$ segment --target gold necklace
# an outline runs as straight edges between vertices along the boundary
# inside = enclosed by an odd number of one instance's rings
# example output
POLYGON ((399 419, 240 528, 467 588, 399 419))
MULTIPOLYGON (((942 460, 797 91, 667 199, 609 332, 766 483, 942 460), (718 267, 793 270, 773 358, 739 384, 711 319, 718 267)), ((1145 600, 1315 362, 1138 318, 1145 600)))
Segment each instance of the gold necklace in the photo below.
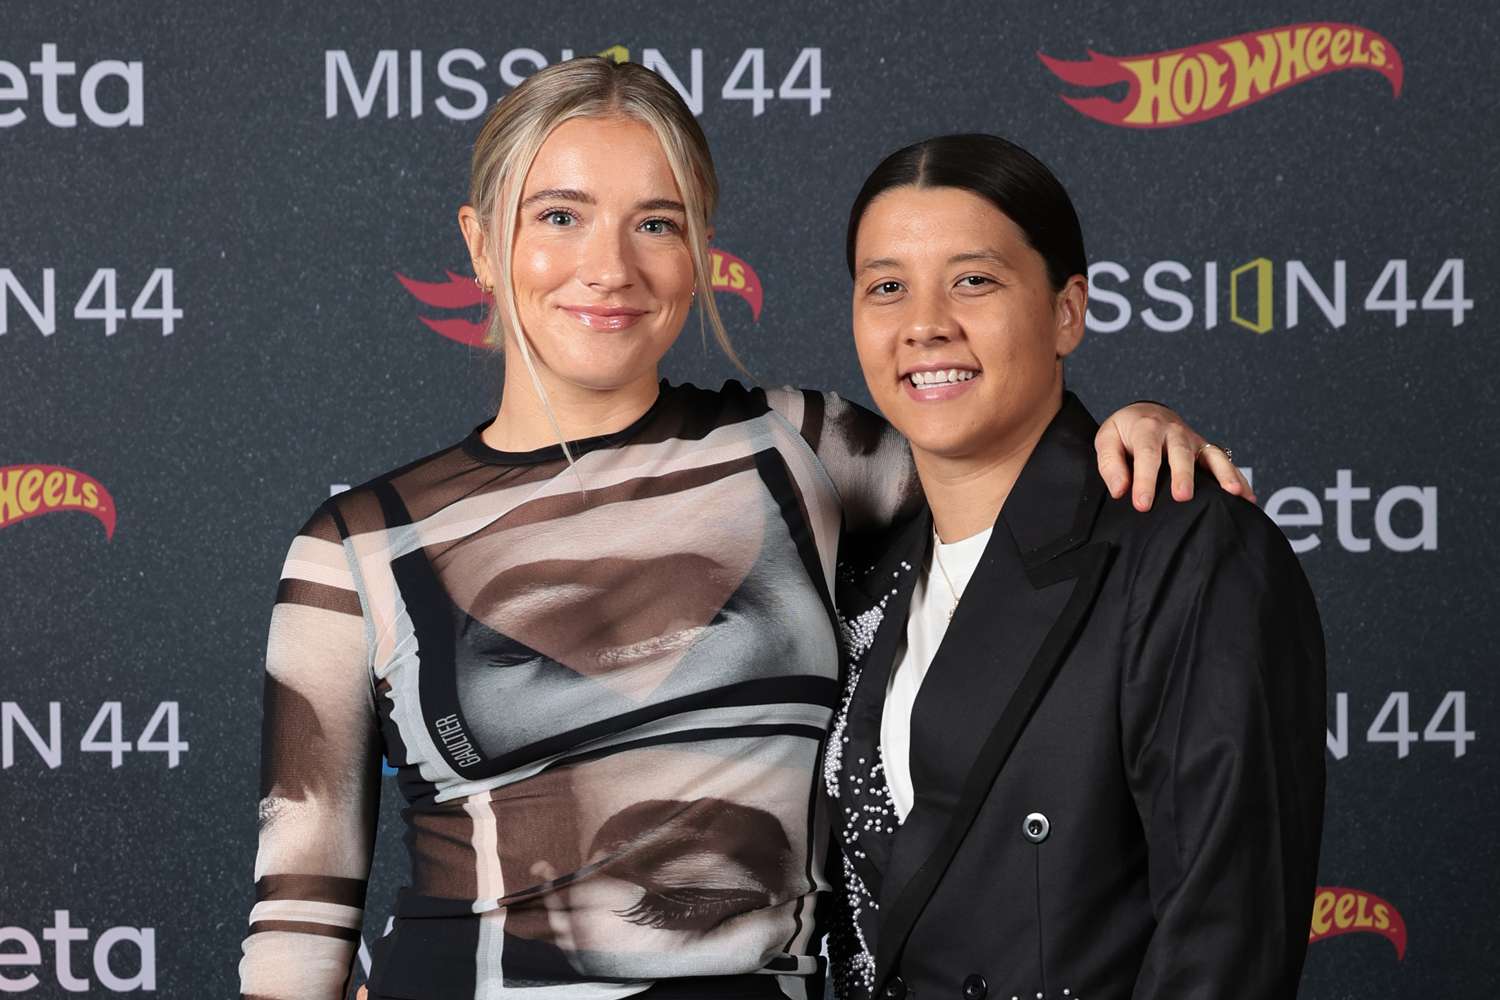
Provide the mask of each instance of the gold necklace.
POLYGON ((940 554, 941 541, 934 528, 933 536, 934 540, 933 556, 935 562, 939 569, 952 596, 952 605, 947 613, 947 619, 950 623, 961 599, 961 594, 954 585, 942 562, 940 554))

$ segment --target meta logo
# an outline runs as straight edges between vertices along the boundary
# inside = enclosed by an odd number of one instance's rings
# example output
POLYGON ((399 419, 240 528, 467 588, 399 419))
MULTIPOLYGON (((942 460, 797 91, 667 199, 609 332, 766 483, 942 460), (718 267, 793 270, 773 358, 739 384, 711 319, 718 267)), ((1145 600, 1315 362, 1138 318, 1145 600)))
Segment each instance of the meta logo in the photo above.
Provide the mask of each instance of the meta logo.
MULTIPOLYGON (((155 929, 120 926, 103 931, 92 944, 92 973, 101 987, 114 992, 154 992, 156 988, 155 929)), ((22 927, 0 927, 0 993, 25 993, 44 985, 44 980, 33 972, 11 971, 42 967, 43 959, 37 937, 22 927)), ((75 972, 73 945, 89 941, 90 930, 72 925, 69 910, 55 910, 53 926, 41 930, 41 938, 53 947, 53 975, 56 986, 70 993, 91 991, 95 983, 75 972)), ((50 987, 46 992, 55 995, 50 987)))
MULTIPOLYGON (((91 123, 104 128, 139 127, 144 124, 144 77, 142 61, 103 60, 85 69, 76 89, 63 83, 78 75, 78 63, 58 59, 58 45, 51 43, 41 45, 41 58, 26 65, 40 93, 42 118, 51 125, 70 129, 78 125, 78 111, 91 123), (76 94, 76 103, 65 98, 64 89, 76 94)), ((0 128, 16 127, 29 117, 25 108, 9 106, 31 100, 33 90, 21 66, 0 59, 0 128)))
MULTIPOLYGON (((1089 268, 1088 329, 1105 333, 1123 331, 1137 316, 1148 329, 1163 332, 1217 328, 1223 319, 1248 331, 1265 335, 1280 325, 1290 331, 1311 318, 1337 331, 1350 323, 1350 265, 1344 258, 1321 264, 1291 259, 1280 265, 1262 256, 1235 265, 1206 260, 1195 268, 1180 260, 1161 260, 1133 268, 1114 260, 1095 261, 1089 268)), ((1414 314, 1433 313, 1447 318, 1450 327, 1461 326, 1475 302, 1465 294, 1465 260, 1453 257, 1436 264, 1420 265, 1403 258, 1387 260, 1378 267, 1358 268, 1355 279, 1366 293, 1358 301, 1369 317, 1387 317, 1394 328, 1405 327, 1414 314), (1419 301, 1412 297, 1413 283, 1426 280, 1425 289, 1419 301)))
MULTIPOLYGON (((1334 507, 1335 542, 1346 552, 1366 553, 1372 550, 1372 538, 1362 534, 1355 515, 1363 510, 1355 505, 1375 501, 1373 517, 1364 523, 1373 523, 1374 539, 1385 549, 1396 552, 1433 551, 1438 550, 1438 489, 1433 486, 1397 485, 1385 490, 1376 499, 1370 486, 1355 485, 1352 470, 1338 469, 1334 486, 1324 489, 1321 494, 1300 486, 1283 487, 1270 494, 1264 505, 1264 512, 1286 535, 1294 552, 1305 553, 1318 547, 1324 540, 1319 531, 1326 525, 1324 501, 1334 507), (1403 527, 1397 528, 1398 513, 1403 527)), ((1253 468, 1242 468, 1245 477, 1253 483, 1253 468)))
MULTIPOLYGON (((333 119, 349 109, 357 119, 368 118, 380 104, 388 120, 401 116, 403 100, 409 118, 421 117, 427 108, 429 91, 436 88, 438 95, 431 103, 435 112, 450 120, 464 121, 482 117, 502 94, 493 94, 483 75, 497 76, 503 88, 516 88, 529 74, 549 65, 548 57, 534 48, 512 48, 491 62, 472 48, 454 48, 432 56, 420 50, 401 51, 394 49, 379 49, 371 59, 356 61, 346 49, 325 51, 325 118, 333 119)), ((823 86, 820 47, 801 48, 782 64, 787 66, 778 88, 767 86, 767 51, 759 47, 743 49, 718 91, 721 101, 746 101, 754 118, 764 114, 769 101, 806 102, 808 115, 819 115, 832 90, 823 86)), ((704 49, 691 48, 685 60, 670 61, 658 48, 644 48, 639 62, 673 85, 696 116, 705 110, 704 49)), ((630 50, 620 44, 596 53, 619 62, 631 61, 630 50)), ((559 52, 559 62, 574 58, 574 50, 565 48, 559 52)))

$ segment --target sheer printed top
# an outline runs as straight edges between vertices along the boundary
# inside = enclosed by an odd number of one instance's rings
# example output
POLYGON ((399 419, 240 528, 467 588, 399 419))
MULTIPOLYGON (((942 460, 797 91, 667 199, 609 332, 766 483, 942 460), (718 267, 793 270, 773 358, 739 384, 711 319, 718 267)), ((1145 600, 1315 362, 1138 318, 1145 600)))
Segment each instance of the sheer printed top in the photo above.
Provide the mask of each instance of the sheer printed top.
POLYGON ((479 434, 324 502, 290 544, 272 617, 267 651, 256 899, 240 965, 241 997, 277 1000, 341 999, 351 983, 373 843, 382 753, 398 773, 411 878, 396 900, 393 930, 372 947, 371 992, 394 997, 548 997, 623 998, 667 977, 769 973, 795 998, 818 965, 812 910, 821 891, 825 823, 813 776, 839 690, 832 588, 839 531, 888 523, 918 490, 905 443, 880 418, 831 394, 725 386, 718 392, 664 383, 653 407, 623 432, 572 443, 577 468, 569 470, 559 447, 509 454, 486 447, 479 434))

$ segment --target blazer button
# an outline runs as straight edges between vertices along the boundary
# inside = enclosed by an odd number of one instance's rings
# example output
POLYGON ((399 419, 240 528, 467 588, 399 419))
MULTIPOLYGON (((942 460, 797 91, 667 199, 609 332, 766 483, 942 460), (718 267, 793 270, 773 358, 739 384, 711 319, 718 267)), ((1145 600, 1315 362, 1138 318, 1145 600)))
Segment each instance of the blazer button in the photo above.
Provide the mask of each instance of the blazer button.
POLYGON ((971 974, 963 982, 963 994, 964 1000, 983 1000, 987 995, 987 982, 980 974, 971 974))
POLYGON ((1039 844, 1046 840, 1050 834, 1050 822, 1046 816, 1039 812, 1034 812, 1027 815, 1023 824, 1023 835, 1030 843, 1039 844))
POLYGON ((886 985, 883 994, 885 1000, 904 1000, 908 992, 907 987, 903 980, 898 976, 894 976, 886 985))

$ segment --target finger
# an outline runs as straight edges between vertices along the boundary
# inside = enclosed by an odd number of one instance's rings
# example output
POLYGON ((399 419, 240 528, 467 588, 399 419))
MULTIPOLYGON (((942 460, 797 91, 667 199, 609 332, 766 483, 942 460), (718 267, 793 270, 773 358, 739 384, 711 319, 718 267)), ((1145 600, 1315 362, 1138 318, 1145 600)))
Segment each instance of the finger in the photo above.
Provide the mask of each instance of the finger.
POLYGON ((356 1000, 367 1000, 368 993, 365 986, 361 986, 356 995, 356 1000))
POLYGON ((1120 436, 1112 421, 1107 421, 1096 435, 1095 444, 1099 472, 1107 487, 1112 498, 1119 499, 1130 486, 1130 476, 1126 449, 1120 436))
POLYGON ((1211 446, 1203 450, 1203 464, 1215 477, 1225 491, 1245 498, 1253 502, 1257 500, 1249 482, 1223 450, 1217 446, 1211 446))
POLYGON ((1134 506, 1140 511, 1150 510, 1155 497, 1157 478, 1161 464, 1165 431, 1159 426, 1148 428, 1143 426, 1132 443, 1134 468, 1133 473, 1134 506))
POLYGON ((1174 428, 1168 433, 1167 456, 1171 472, 1172 492, 1173 497, 1177 502, 1189 500, 1194 496, 1194 475, 1196 464, 1196 451, 1201 447, 1202 441, 1197 435, 1179 428, 1174 428))

